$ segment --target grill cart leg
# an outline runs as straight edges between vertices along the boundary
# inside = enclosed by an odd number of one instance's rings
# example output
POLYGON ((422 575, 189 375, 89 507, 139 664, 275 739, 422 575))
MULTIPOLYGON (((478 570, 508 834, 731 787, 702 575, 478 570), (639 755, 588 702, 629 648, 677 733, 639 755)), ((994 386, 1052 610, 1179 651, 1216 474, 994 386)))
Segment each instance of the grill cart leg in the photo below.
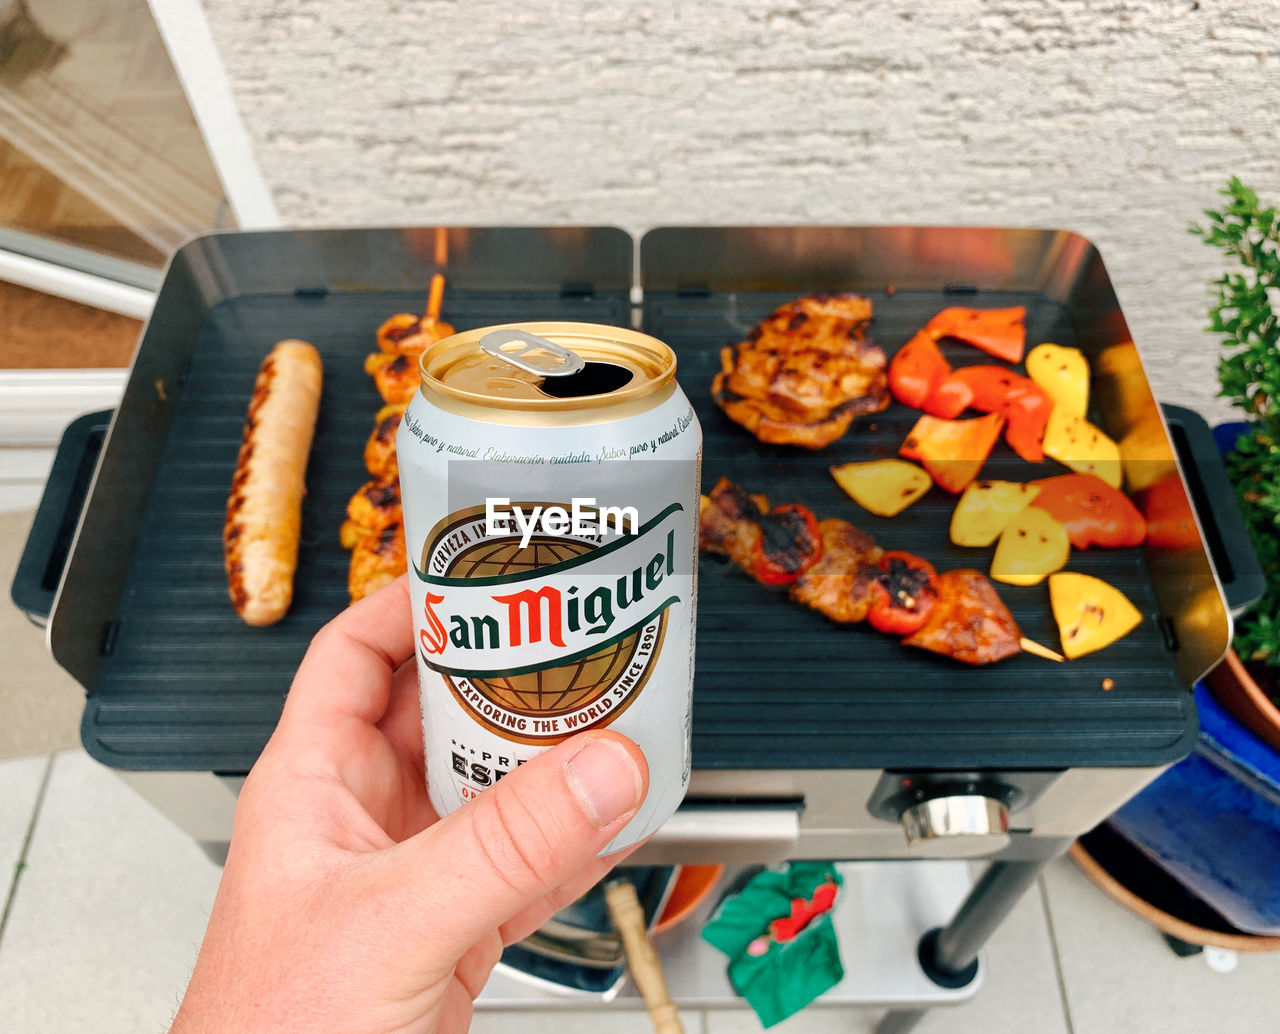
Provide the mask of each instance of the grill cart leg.
MULTIPOLYGON (((966 897, 946 927, 928 931, 921 940, 918 951, 921 966, 932 980, 942 986, 953 988, 964 986, 976 976, 978 952, 1048 864, 1068 849, 1072 840, 1063 838, 1047 857, 1024 861, 998 861, 991 864, 966 897)), ((907 1008, 888 1011, 877 1027, 876 1034, 908 1034, 926 1014, 926 1009, 907 1008)))

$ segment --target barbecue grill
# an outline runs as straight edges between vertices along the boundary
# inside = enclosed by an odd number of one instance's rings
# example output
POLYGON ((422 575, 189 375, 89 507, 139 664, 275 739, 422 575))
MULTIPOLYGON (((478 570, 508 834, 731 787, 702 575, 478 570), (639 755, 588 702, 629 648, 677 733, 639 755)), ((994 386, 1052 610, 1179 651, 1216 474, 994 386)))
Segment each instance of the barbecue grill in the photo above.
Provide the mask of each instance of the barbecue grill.
MULTIPOLYGON (((1087 240, 1068 232, 1007 228, 658 228, 639 241, 611 228, 451 228, 442 266, 434 230, 351 230, 211 234, 187 244, 171 260, 117 411, 77 423, 68 433, 15 586, 15 599, 32 611, 47 609, 50 650, 88 692, 81 734, 87 750, 159 804, 215 856, 225 850, 235 792, 273 729, 293 672, 315 630, 346 604, 346 555, 337 540, 348 497, 366 478, 361 451, 380 401, 361 367, 376 328, 391 312, 420 310, 431 273, 447 275, 444 316, 459 329, 514 321, 575 320, 638 327, 670 344, 704 430, 704 490, 723 474, 752 491, 856 522, 888 548, 911 549, 941 568, 985 565, 985 556, 950 545, 946 531, 954 498, 937 489, 895 519, 876 518, 851 504, 826 473, 831 463, 893 455, 917 415, 898 406, 858 422, 848 435, 819 453, 759 443, 721 413, 708 396, 720 352, 779 304, 810 291, 851 290, 870 295, 876 310, 870 336, 890 354, 943 306, 1027 307, 1028 346, 1047 340, 1082 348, 1095 372, 1089 418, 1118 440, 1141 429, 1142 463, 1178 470, 1177 445, 1195 498, 1199 539, 1173 547, 1073 553, 1071 566, 1121 588, 1144 615, 1138 630, 1106 650, 1063 666, 1025 655, 972 671, 859 627, 841 628, 752 582, 713 556, 701 560, 693 731, 693 780, 686 804, 634 860, 638 863, 985 857, 996 860, 948 926, 916 948, 916 932, 903 939, 915 993, 866 993, 859 999, 914 1004, 946 998, 939 988, 972 989, 977 949, 1041 868, 1192 747, 1198 726, 1189 686, 1225 653, 1234 608, 1251 592, 1248 544, 1228 496, 1214 488, 1216 452, 1192 413, 1162 416, 1146 380, 1101 258, 1087 240), (247 628, 227 604, 220 531, 248 398, 260 359, 277 339, 309 339, 325 358, 325 391, 310 462, 294 607, 271 629, 247 628), (1217 548, 1221 582, 1205 542, 1217 548)), ((1027 637, 1057 645, 1045 588, 999 588, 1027 637)), ((1047 474, 999 444, 982 475, 1023 480, 1047 474)), ((918 913, 939 926, 968 886, 951 863, 946 894, 918 913)), ((907 1030, 918 1012, 892 1012, 885 1029, 907 1030)), ((944 348, 957 365, 981 360, 971 348, 944 348)))

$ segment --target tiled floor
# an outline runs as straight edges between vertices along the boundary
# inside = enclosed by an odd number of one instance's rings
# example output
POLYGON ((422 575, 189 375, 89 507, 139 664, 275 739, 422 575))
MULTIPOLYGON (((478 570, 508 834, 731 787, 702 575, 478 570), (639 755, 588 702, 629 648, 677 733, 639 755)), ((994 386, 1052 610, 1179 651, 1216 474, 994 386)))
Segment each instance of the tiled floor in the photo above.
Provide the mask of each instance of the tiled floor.
MULTIPOLYGON (((64 1034, 163 1030, 173 1011, 197 949, 220 872, 196 846, 110 772, 77 751, 0 762, 0 895, 9 891, 9 875, 17 872, 0 931, 0 1024, 6 1034, 64 1034)), ((1280 985, 1280 956, 1241 956, 1234 972, 1210 971, 1203 957, 1175 958, 1155 932, 1107 900, 1066 860, 1055 863, 990 942, 985 986, 965 1005, 932 1013, 919 1028, 920 1034, 1198 1034, 1205 1032, 1259 1033, 1275 1031, 1275 988, 1280 985)), ((540 1014, 486 1013, 472 1027, 477 1034, 640 1034, 650 1028, 643 1013, 608 1011, 540 1014)), ((814 1008, 775 1028, 781 1034, 869 1033, 877 1017, 872 1013, 814 1008)), ((689 1034, 751 1034, 761 1027, 746 1009, 686 1013, 689 1034)))

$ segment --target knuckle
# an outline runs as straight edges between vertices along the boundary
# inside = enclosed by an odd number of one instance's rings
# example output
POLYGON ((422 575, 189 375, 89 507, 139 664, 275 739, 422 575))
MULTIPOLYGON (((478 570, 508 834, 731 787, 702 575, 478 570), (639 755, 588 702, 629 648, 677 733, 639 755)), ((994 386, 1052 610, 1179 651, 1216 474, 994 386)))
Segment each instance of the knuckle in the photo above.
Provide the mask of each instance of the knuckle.
POLYGON ((554 842, 541 827, 536 812, 518 792, 492 792, 479 796, 472 811, 473 834, 478 845, 496 877, 521 897, 529 897, 543 893, 559 883, 556 848, 554 842))

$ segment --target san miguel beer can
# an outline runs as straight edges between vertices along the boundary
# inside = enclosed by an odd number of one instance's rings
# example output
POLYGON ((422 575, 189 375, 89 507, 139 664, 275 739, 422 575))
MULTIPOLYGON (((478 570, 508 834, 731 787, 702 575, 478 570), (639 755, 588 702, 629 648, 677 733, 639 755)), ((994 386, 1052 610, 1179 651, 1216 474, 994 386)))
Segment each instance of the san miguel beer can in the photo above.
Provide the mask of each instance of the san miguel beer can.
POLYGON ((689 781, 701 431, 691 406, 675 381, 675 355, 665 343, 631 330, 577 323, 530 323, 466 331, 433 344, 421 358, 422 387, 405 412, 397 438, 430 798, 440 815, 451 812, 542 751, 580 731, 609 727, 637 741, 650 763, 650 790, 641 810, 606 850, 619 850, 654 832, 680 804, 689 781))

